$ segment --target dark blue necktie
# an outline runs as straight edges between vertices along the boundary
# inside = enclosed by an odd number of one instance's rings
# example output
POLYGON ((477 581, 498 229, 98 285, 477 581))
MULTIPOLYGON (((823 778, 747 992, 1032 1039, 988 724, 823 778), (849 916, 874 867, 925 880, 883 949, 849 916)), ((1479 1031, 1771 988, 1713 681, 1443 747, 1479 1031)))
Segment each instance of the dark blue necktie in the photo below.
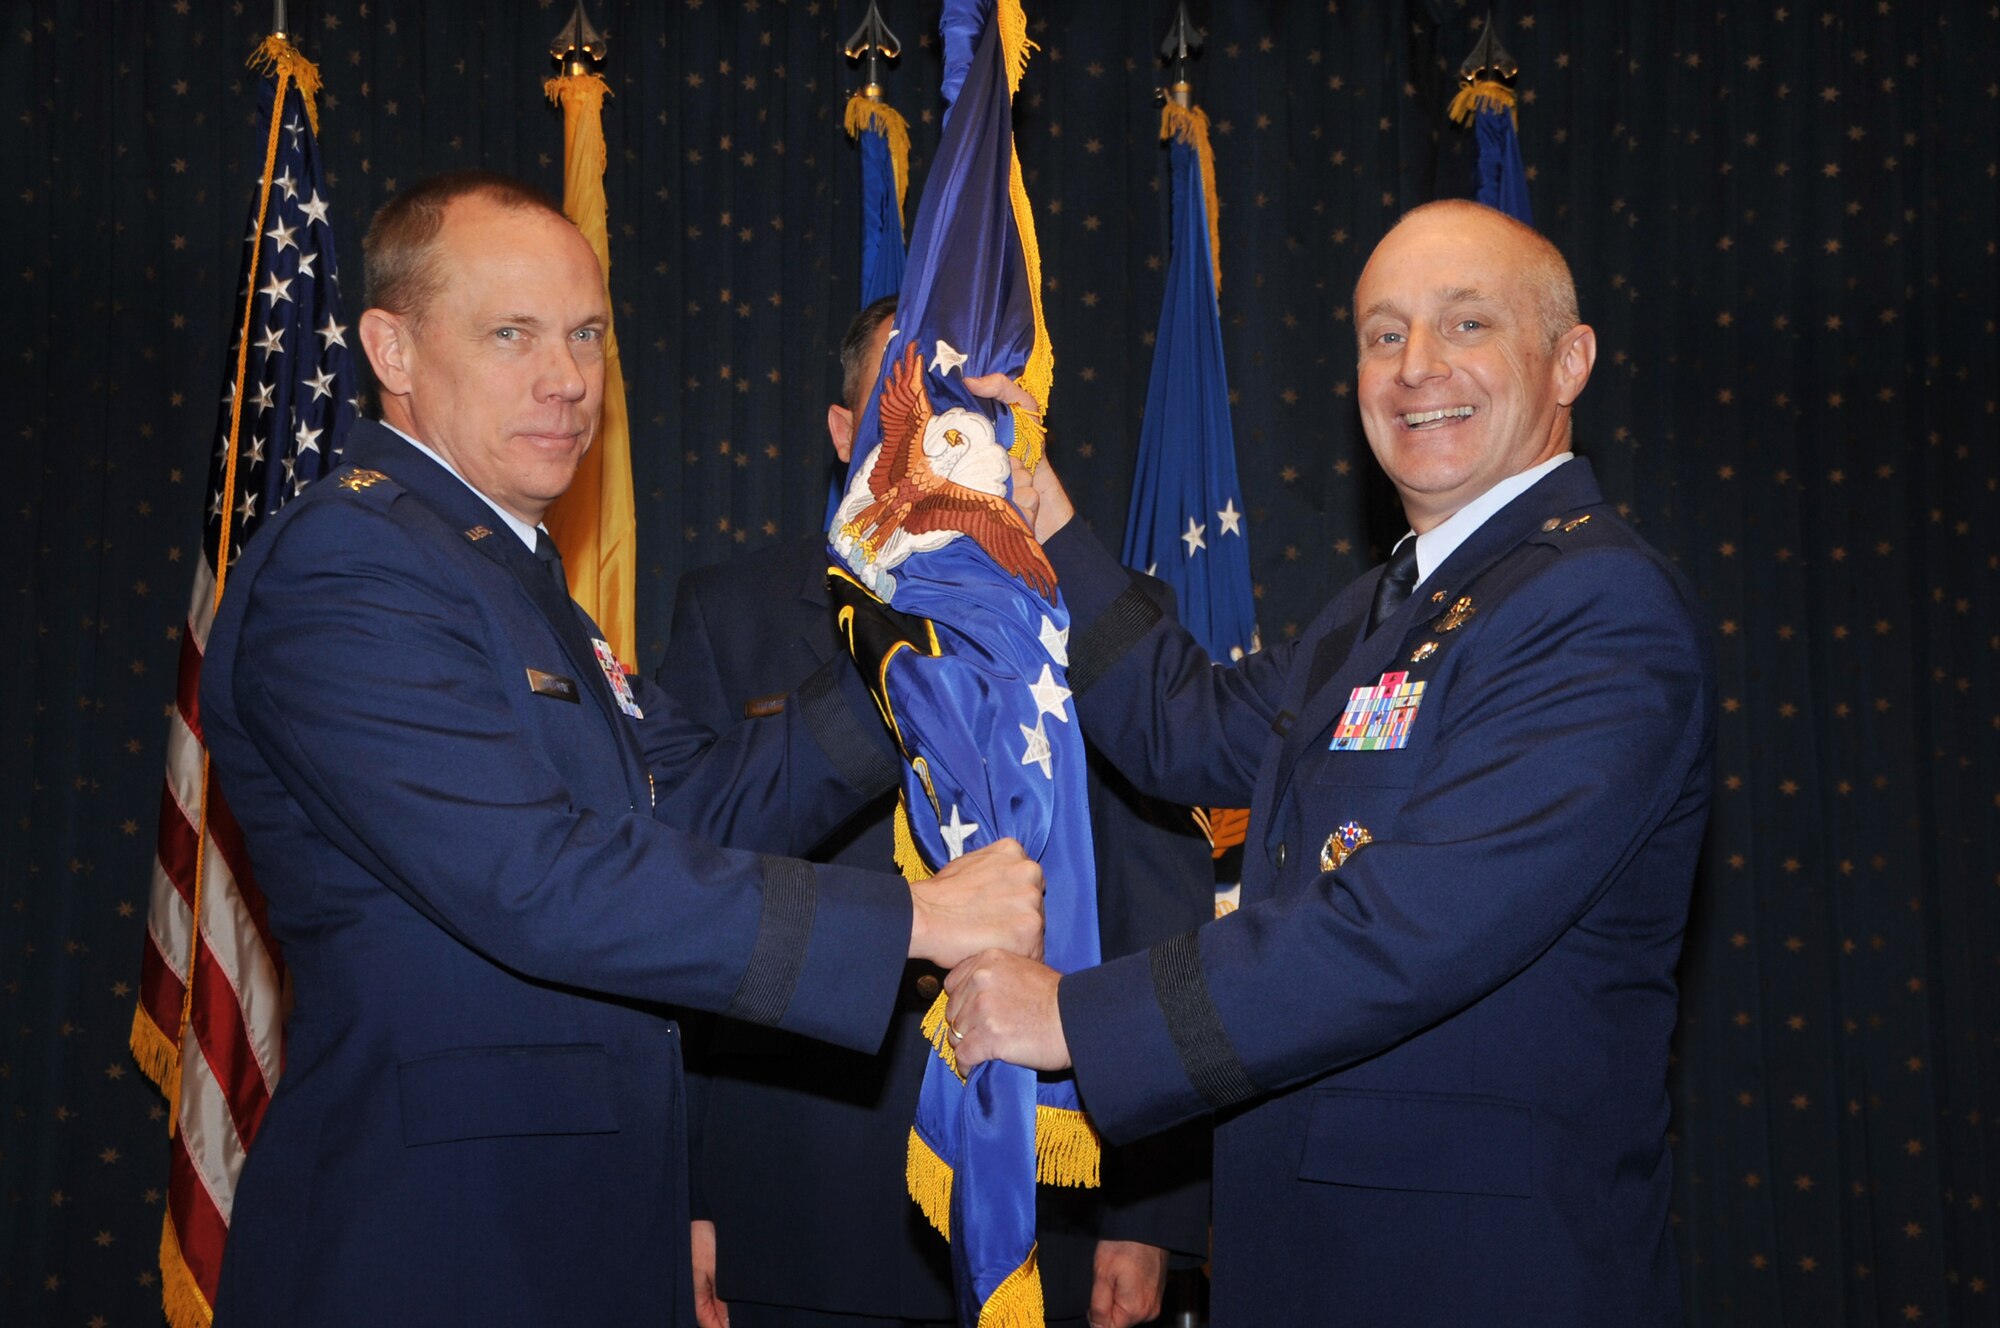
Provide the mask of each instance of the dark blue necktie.
POLYGON ((1380 624, 1407 600, 1416 583, 1418 568, 1416 552, 1417 539, 1413 535, 1404 538, 1395 549, 1386 565, 1372 601, 1367 631, 1372 634, 1380 624))
POLYGON ((559 549, 546 531, 537 527, 536 534, 535 555, 543 565, 543 569, 551 578, 566 601, 570 596, 559 549))

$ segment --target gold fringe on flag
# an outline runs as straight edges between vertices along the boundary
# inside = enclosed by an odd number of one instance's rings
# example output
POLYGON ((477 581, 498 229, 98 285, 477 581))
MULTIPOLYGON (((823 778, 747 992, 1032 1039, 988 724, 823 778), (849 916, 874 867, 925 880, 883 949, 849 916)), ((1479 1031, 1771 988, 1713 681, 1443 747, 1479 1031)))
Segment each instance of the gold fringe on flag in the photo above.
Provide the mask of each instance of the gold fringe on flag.
MULTIPOLYGON (((1077 1110, 1037 1104, 1036 1113, 1037 1183, 1076 1188, 1097 1188, 1101 1183, 1101 1141, 1086 1113, 1077 1110)), ((963 1080, 964 1076, 958 1065, 946 1018, 948 994, 941 991, 921 1022, 921 1031, 944 1063, 963 1080)))
POLYGON ((894 862, 907 881, 912 883, 928 879, 934 874, 923 858, 916 844, 910 822, 906 803, 900 791, 893 821, 894 847, 894 862))
MULTIPOLYGON (((1047 406, 1053 382, 1054 353, 1044 320, 1040 256, 1030 204, 1017 151, 1010 151, 1010 201, 1023 252, 1034 326, 1034 339, 1026 367, 1016 383, 1035 399, 1034 411, 1018 407, 1015 413, 1015 442, 1010 450, 1031 472, 1040 464, 1045 448, 1047 406)), ((1017 89, 1031 51, 1039 47, 1027 37, 1027 22, 1018 0, 1000 0, 995 16, 1009 79, 1010 98, 1017 89)))
POLYGON ((170 1208, 163 1221, 159 1260, 162 1276, 162 1299, 164 1316, 173 1328, 207 1328, 213 1321, 213 1309, 185 1261, 170 1208))
POLYGON ((949 994, 941 991, 919 1025, 922 1032, 944 1062, 962 1081, 965 1077, 958 1066, 948 1030, 946 1015, 949 994))
POLYGON ((1198 107, 1183 107, 1170 99, 1163 105, 1160 135, 1162 140, 1177 138, 1195 149, 1201 173, 1208 230, 1214 287, 1218 297, 1220 289, 1219 232, 1219 205, 1214 160, 1209 134, 1209 123, 1204 111, 1198 107))
POLYGON ((950 1237, 950 1202, 953 1179, 952 1169, 929 1146, 913 1126, 909 1133, 906 1156, 906 1185, 909 1195, 938 1232, 949 1241, 950 1237))
POLYGON ((1518 134, 1518 107, 1515 93, 1502 82, 1492 79, 1479 79, 1462 86, 1450 105, 1448 114, 1452 121, 1461 125, 1470 124, 1475 114, 1480 111, 1508 111, 1513 121, 1513 126, 1518 134))
POLYGON ((1031 1248, 1026 1260, 996 1287, 981 1309, 977 1328, 1043 1328, 1045 1321, 1045 1304, 1038 1270, 1037 1245, 1031 1248))
POLYGON ((850 138, 857 138, 863 132, 873 129, 883 135, 889 147, 897 200, 900 228, 907 225, 904 209, 907 184, 910 143, 906 119, 886 103, 857 93, 850 97, 844 114, 844 127, 850 138))
POLYGON ((1074 1188, 1098 1188, 1101 1183, 1101 1141, 1088 1116, 1081 1111, 1037 1104, 1036 1129, 1037 1181, 1042 1184, 1074 1188))
POLYGON ((128 1040, 129 1049, 142 1072, 153 1084, 164 1092, 170 1082, 178 1077, 179 1051, 154 1022, 143 1004, 136 1007, 128 1040))

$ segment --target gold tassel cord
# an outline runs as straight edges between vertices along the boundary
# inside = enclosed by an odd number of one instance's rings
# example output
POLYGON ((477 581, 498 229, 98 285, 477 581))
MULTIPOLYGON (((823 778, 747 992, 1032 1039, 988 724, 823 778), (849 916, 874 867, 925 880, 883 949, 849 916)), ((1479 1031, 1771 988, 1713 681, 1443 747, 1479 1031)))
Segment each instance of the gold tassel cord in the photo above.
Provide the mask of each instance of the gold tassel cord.
POLYGON ((319 131, 315 99, 320 88, 320 75, 315 64, 304 56, 283 35, 273 34, 263 40, 247 61, 248 66, 261 74, 275 72, 279 77, 279 92, 274 104, 274 117, 282 106, 285 80, 289 80, 297 85, 302 95, 309 123, 316 137, 319 131))
POLYGON ((1219 205, 1214 160, 1209 134, 1209 123, 1204 111, 1197 107, 1183 107, 1169 99, 1162 108, 1161 139, 1177 138, 1195 150, 1201 174, 1208 230, 1213 281, 1218 298, 1221 284, 1219 250, 1219 205))
POLYGON ((889 105, 858 93, 849 98, 844 117, 844 128, 852 139, 871 129, 883 135, 889 147, 894 180, 900 228, 906 227, 907 221, 904 210, 907 186, 910 139, 906 120, 889 105))
POLYGON ((1462 125, 1470 123, 1478 111, 1508 111, 1513 121, 1513 126, 1518 134, 1518 108, 1516 94, 1502 82, 1492 79, 1478 79, 1462 86, 1450 105, 1448 114, 1452 121, 1462 125))

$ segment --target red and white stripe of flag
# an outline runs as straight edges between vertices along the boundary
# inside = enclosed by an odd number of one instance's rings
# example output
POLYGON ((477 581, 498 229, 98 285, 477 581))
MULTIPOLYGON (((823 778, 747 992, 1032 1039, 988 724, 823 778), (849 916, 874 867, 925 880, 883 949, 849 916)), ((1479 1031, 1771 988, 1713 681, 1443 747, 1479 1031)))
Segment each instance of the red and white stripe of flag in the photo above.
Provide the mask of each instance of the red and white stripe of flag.
POLYGON ((210 1324, 236 1183, 282 1066, 282 976, 277 948, 270 937, 241 833, 207 770, 198 709, 202 657, 216 601, 213 573, 205 556, 198 567, 181 651, 177 697, 170 732, 140 990, 130 1045, 137 1060, 172 1103, 170 1180, 161 1252, 166 1309, 175 1328, 210 1324))

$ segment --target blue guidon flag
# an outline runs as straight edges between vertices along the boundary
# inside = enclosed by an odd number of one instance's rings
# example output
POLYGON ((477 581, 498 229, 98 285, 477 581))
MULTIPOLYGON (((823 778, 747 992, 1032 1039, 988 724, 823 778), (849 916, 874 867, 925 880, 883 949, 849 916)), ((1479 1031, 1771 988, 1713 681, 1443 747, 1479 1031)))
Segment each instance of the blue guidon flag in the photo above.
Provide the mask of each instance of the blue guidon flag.
POLYGON ((1238 478, 1218 304, 1220 266, 1215 253, 1218 208, 1207 118, 1199 107, 1184 108, 1169 101, 1162 112, 1162 137, 1170 141, 1172 177, 1172 246, 1143 418, 1122 562, 1160 578, 1174 589, 1182 622, 1214 660, 1235 662, 1259 649, 1252 580, 1238 478))
MULTIPOLYGON (((1038 465, 1043 434, 1038 414, 1017 414, 966 390, 965 378, 1004 372, 1044 407, 1054 364, 1039 306, 1039 256, 1010 126, 1011 99, 1031 49, 1018 0, 946 0, 941 20, 946 114, 940 147, 914 225, 898 314, 876 388, 862 414, 847 485, 828 530, 836 574, 918 621, 917 639, 891 650, 873 681, 906 761, 898 815, 898 863, 913 880, 972 849, 1010 835, 1043 865, 1047 883, 1045 961, 1063 973, 1097 963, 1099 948, 1083 747, 1065 682, 1069 623, 1051 568, 1011 499, 1009 452, 1038 465)), ((960 1076, 944 1032, 942 993, 924 1025, 934 1044, 908 1148, 911 1197, 951 1243, 960 1321, 968 1325, 1041 1325, 1044 1311, 1035 1254, 1035 1184, 1096 1185, 1099 1142, 1079 1108, 1073 1081, 994 1062, 960 1076)))

